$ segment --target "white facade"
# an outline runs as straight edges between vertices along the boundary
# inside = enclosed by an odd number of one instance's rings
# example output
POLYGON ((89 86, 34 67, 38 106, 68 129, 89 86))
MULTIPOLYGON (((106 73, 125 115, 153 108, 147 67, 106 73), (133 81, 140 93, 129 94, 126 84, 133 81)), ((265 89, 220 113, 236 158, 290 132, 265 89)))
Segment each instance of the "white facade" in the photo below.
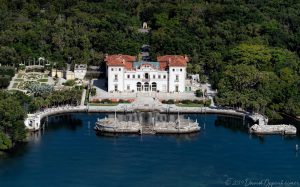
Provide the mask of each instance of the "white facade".
POLYGON ((123 66, 107 66, 108 92, 138 92, 136 91, 145 92, 185 92, 186 66, 178 67, 169 67, 168 69, 164 70, 156 67, 158 66, 153 66, 149 63, 145 62, 146 63, 140 63, 140 66, 132 69, 127 69, 123 66))
POLYGON ((123 91, 124 77, 124 67, 120 66, 116 66, 112 67, 108 67, 108 75, 107 73, 108 79, 108 91, 123 91))
POLYGON ((184 67, 170 67, 169 72, 169 92, 184 92, 185 90, 185 86, 186 72, 186 68, 184 67))
POLYGON ((77 79, 82 79, 80 80, 84 79, 85 76, 87 72, 87 65, 85 64, 76 64, 74 68, 74 78, 77 79))

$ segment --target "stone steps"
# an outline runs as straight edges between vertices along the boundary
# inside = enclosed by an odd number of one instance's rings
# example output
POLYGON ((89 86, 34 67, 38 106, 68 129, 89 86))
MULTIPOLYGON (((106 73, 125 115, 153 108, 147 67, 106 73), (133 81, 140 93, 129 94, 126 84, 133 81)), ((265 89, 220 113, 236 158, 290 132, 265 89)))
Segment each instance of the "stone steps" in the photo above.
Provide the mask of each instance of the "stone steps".
POLYGON ((152 127, 153 126, 147 125, 143 125, 142 128, 141 134, 155 134, 155 132, 152 127))

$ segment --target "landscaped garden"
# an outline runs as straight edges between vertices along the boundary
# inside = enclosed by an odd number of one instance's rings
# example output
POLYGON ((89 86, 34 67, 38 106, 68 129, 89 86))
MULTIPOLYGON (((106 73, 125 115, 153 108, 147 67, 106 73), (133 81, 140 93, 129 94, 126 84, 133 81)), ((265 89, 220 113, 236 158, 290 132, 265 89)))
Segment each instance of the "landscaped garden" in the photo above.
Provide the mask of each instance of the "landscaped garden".
POLYGON ((29 73, 20 73, 18 74, 16 79, 12 80, 14 81, 12 88, 14 89, 27 90, 34 85, 45 85, 49 84, 48 75, 43 73, 31 72, 29 73))

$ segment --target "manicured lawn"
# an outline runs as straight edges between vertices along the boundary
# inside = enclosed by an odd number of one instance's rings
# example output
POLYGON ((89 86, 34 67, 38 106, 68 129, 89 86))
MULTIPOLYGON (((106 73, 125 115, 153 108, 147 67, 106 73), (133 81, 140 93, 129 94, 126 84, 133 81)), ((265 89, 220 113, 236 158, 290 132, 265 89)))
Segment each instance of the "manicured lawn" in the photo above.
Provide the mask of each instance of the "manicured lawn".
POLYGON ((90 106, 116 106, 119 104, 117 103, 89 103, 90 106))
POLYGON ((38 82, 48 82, 48 79, 39 79, 38 82))
POLYGON ((203 104, 192 103, 190 104, 185 104, 179 103, 181 104, 176 104, 176 106, 181 107, 203 107, 203 104))
POLYGON ((18 84, 19 83, 14 83, 12 87, 13 88, 17 88, 18 84))
POLYGON ((14 79, 14 81, 19 81, 17 82, 21 81, 24 81, 24 79, 21 79, 17 78, 19 79, 14 79))

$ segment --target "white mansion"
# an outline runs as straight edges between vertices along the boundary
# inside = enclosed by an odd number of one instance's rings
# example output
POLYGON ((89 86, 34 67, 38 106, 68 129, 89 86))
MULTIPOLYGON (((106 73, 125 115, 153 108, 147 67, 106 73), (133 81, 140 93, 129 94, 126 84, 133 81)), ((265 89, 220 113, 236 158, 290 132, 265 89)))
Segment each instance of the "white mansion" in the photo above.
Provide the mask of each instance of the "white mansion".
POLYGON ((135 56, 123 55, 110 55, 106 56, 105 60, 107 67, 107 84, 109 92, 134 92, 138 91, 147 92, 153 91, 154 92, 183 92, 187 89, 185 87, 186 79, 186 68, 188 60, 187 56, 176 55, 172 55, 158 56, 156 62, 138 61, 135 56))

